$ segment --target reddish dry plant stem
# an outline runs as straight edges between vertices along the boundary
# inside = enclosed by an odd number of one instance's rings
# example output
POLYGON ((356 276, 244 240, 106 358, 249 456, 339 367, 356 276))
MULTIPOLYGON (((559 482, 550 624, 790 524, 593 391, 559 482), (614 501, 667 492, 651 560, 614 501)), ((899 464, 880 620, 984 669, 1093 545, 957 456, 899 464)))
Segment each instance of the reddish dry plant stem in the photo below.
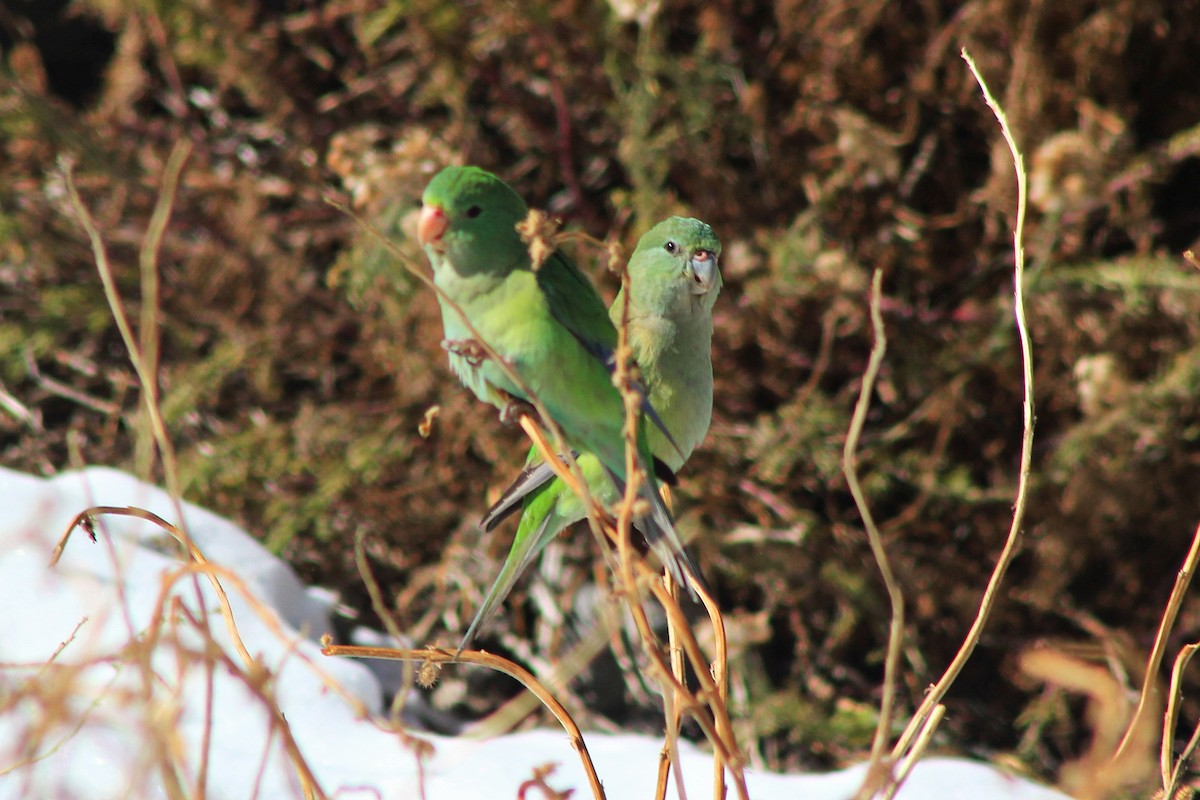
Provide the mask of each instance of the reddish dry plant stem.
MULTIPOLYGON (((676 639, 683 635, 678 624, 681 619, 688 653, 714 708, 714 723, 725 739, 724 751, 714 740, 714 798, 725 798, 725 764, 730 762, 725 753, 737 753, 737 745, 725 702, 727 695, 727 646, 724 621, 715 600, 701 587, 694 587, 713 623, 715 659, 711 662, 704 660, 694 635, 668 584, 652 582, 650 586, 667 611, 667 629, 672 638, 671 680, 676 687, 683 687, 683 677, 676 667, 676 639)), ((616 544, 619 557, 617 575, 622 576, 626 595, 632 599, 638 597, 636 585, 627 568, 632 553, 628 545, 632 504, 636 503, 636 480, 644 480, 637 467, 637 423, 641 418, 642 396, 632 388, 631 361, 628 345, 629 317, 629 273, 618 247, 594 239, 586 234, 556 234, 556 242, 576 240, 607 248, 609 269, 617 274, 622 282, 624 302, 617 327, 617 367, 612 380, 622 394, 625 407, 625 446, 626 472, 630 477, 623 502, 618 511, 616 544)), ((524 431, 566 484, 578 493, 577 481, 569 480, 551 459, 551 450, 532 421, 528 424, 522 420, 524 431)), ((639 602, 630 600, 629 607, 649 653, 658 654, 659 644, 650 629, 639 602)), ((597 535, 600 515, 588 515, 588 521, 597 535)), ((742 783, 742 759, 737 755, 736 775, 742 783)), ((590 509, 596 510, 584 491, 581 496, 590 509)), ((677 703, 671 715, 678 715, 679 707, 677 703)), ((661 657, 654 660, 662 671, 661 657)), ((667 748, 672 748, 672 740, 668 737, 667 748)))
MULTIPOLYGON (((1014 245, 1013 310, 1021 353, 1024 389, 1022 412, 1023 429, 1017 487, 1010 528, 983 595, 975 618, 959 650, 939 680, 927 692, 924 700, 892 750, 891 759, 912 762, 922 741, 927 741, 940 716, 938 710, 941 702, 973 653, 999 593, 999 588, 1017 552, 1026 510, 1034 434, 1034 398, 1032 346, 1025 314, 1024 293, 1024 256, 1023 239, 1027 200, 1027 178, 1022 156, 1011 131, 1005 114, 991 93, 972 59, 964 48, 962 56, 979 85, 985 101, 996 117, 1013 159, 1017 183, 1017 206, 1013 238, 1014 245)), ((899 789, 900 781, 894 780, 887 786, 885 794, 890 797, 899 789)))
MULTIPOLYGON (((709 669, 708 662, 700 648, 681 608, 668 592, 657 574, 626 545, 626 552, 621 552, 621 539, 615 527, 610 524, 601 526, 608 539, 618 549, 622 590, 626 595, 626 604, 646 646, 645 652, 661 680, 677 693, 685 710, 695 719, 732 775, 739 798, 749 800, 743 773, 744 761, 737 747, 727 708, 709 669), (644 611, 637 601, 640 586, 648 587, 667 614, 671 624, 675 625, 685 652, 701 685, 700 691, 695 696, 674 679, 661 651, 644 611), (706 698, 707 705, 699 699, 706 698)), ((535 420, 527 415, 521 415, 520 424, 544 458, 569 488, 577 490, 575 477, 550 455, 554 453, 535 420)))
POLYGON ((479 665, 509 675, 537 697, 551 711, 567 733, 573 747, 579 755, 594 796, 598 800, 606 797, 580 730, 567 710, 537 679, 532 673, 510 660, 481 651, 467 650, 457 654, 453 651, 439 648, 409 649, 335 645, 329 644, 327 636, 321 652, 328 656, 409 661, 416 661, 428 664, 462 663, 479 665))
POLYGON ((858 479, 857 464, 857 447, 866 418, 876 379, 887 348, 887 340, 881 314, 881 292, 882 270, 876 269, 871 283, 870 314, 875 338, 843 451, 843 473, 863 522, 869 544, 888 594, 892 612, 885 661, 880 713, 873 740, 867 774, 856 796, 863 800, 873 795, 891 780, 891 762, 884 756, 894 710, 898 667, 904 628, 904 603, 901 589, 892 569, 879 530, 858 479))
MULTIPOLYGON (((168 623, 182 616, 191 617, 202 632, 208 629, 199 623, 207 617, 202 605, 200 615, 171 613, 175 606, 171 594, 176 583, 187 578, 198 578, 201 574, 208 579, 217 597, 227 632, 242 663, 240 667, 217 647, 213 647, 207 657, 225 665, 230 674, 247 685, 257 695, 272 718, 272 730, 278 734, 300 780, 302 790, 306 798, 325 798, 324 793, 292 737, 278 704, 267 688, 267 674, 262 664, 250 655, 238 631, 223 581, 227 582, 237 590, 260 618, 283 640, 286 635, 274 614, 256 599, 237 575, 208 561, 192 540, 178 528, 152 512, 141 508, 97 506, 86 510, 75 516, 52 553, 51 567, 59 560, 75 527, 84 527, 93 537, 97 528, 93 518, 102 515, 127 516, 151 522, 167 532, 187 549, 190 561, 163 576, 154 612, 144 635, 137 639, 133 654, 141 664, 141 672, 148 678, 152 672, 148 659, 163 639, 168 623)), ((361 706, 331 680, 316 670, 326 685, 357 706, 361 706)), ((202 753, 202 780, 207 767, 207 753, 202 753)), ((162 768, 164 775, 175 773, 165 763, 162 768)))

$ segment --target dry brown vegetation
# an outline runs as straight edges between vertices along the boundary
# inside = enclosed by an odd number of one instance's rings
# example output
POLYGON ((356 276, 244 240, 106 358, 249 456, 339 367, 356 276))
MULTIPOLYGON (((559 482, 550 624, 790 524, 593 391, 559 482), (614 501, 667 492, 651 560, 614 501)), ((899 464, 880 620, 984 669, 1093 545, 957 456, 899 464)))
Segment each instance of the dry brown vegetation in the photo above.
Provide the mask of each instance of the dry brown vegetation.
MULTIPOLYGON (((629 241, 661 215, 682 210, 712 222, 726 243, 714 355, 718 384, 714 430, 682 476, 677 507, 731 621, 733 698, 741 736, 769 766, 824 765, 862 756, 873 732, 888 622, 887 600, 841 471, 842 445, 872 340, 866 300, 872 269, 883 268, 888 350, 860 449, 862 479, 909 606, 900 705, 911 710, 960 644, 1010 522, 1020 444, 1022 374, 1012 321, 1012 167, 998 131, 958 53, 966 43, 1004 104, 1031 168, 1027 295, 1036 366, 1037 438, 1025 542, 977 653, 949 697, 950 711, 932 746, 1009 759, 1047 778, 1087 754, 1091 735, 1109 730, 1080 696, 1028 677, 1019 654, 1037 644, 1062 657, 1040 662, 1101 669, 1120 695, 1134 688, 1196 521, 1200 471, 1200 275, 1179 256, 1200 238, 1200 93, 1195 92, 1200 3, 805 3, 605 4, 351 0, 327 3, 38 1, 0 7, 0 463, 45 474, 80 462, 119 465, 159 480, 132 370, 54 164, 69 154, 135 319, 142 287, 137 258, 169 153, 180 139, 192 144, 161 251, 161 404, 187 498, 231 516, 369 615, 350 543, 363 532, 373 567, 404 626, 419 640, 456 641, 508 548, 503 535, 481 541, 473 522, 523 458, 523 440, 457 387, 444 365, 435 302, 323 196, 341 192, 418 257, 404 226, 432 169, 456 160, 488 166, 572 227, 629 241), (416 431, 431 405, 442 406, 427 440, 416 431)), ((536 613, 552 595, 586 627, 594 620, 590 537, 565 537, 550 575, 524 585, 481 642, 540 668, 568 648, 575 634, 536 613)), ((599 724, 658 726, 662 718, 619 649, 571 686, 599 724)), ((445 670, 439 701, 478 714, 514 687, 487 674, 445 670)), ((1168 652, 1198 637, 1200 604, 1186 599, 1168 652)), ((577 251, 611 294, 600 254, 577 251)), ((1181 739, 1200 713, 1196 700, 1183 705, 1181 739)))

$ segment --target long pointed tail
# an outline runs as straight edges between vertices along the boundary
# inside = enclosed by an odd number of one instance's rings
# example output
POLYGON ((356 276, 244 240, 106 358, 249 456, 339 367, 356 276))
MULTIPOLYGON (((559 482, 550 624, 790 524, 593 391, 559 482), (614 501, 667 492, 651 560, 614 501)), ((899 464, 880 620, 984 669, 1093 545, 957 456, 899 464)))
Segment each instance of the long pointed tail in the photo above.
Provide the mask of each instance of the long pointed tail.
POLYGON ((475 635, 484 624, 489 621, 510 593, 517 580, 559 531, 549 529, 553 516, 547 513, 533 531, 518 531, 517 536, 502 568, 471 623, 456 653, 456 657, 468 648, 475 635))
MULTIPOLYGON (((639 488, 639 497, 647 502, 651 513, 635 518, 634 525, 645 537, 649 545, 676 583, 687 588, 692 597, 698 600, 697 588, 709 594, 711 590, 697 566, 688 554, 676 530, 671 515, 652 481, 644 479, 639 488)), ((624 481, 609 469, 608 475, 620 493, 624 494, 624 481)))

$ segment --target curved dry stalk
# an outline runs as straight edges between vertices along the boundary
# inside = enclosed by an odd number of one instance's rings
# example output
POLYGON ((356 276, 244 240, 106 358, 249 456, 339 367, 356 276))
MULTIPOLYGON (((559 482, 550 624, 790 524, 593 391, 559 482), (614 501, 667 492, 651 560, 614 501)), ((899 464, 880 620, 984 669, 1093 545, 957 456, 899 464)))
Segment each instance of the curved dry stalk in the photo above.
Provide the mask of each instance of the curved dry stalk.
MULTIPOLYGON (((156 360, 152 363, 135 337, 122 304, 102 237, 93 217, 81 199, 74 181, 72 165, 65 159, 60 159, 60 166, 67 191, 70 206, 84 229, 90 244, 106 298, 136 374, 155 441, 162 459, 164 476, 168 492, 180 522, 180 530, 186 540, 188 535, 182 508, 182 493, 178 478, 177 462, 173 445, 168 437, 157 401, 157 331, 141 331, 143 342, 152 342, 150 355, 156 360)), ((191 147, 190 143, 181 140, 176 146, 168 160, 163 185, 141 253, 142 273, 155 272, 158 248, 169 217, 174 195, 183 166, 191 147)), ((144 298, 143 321, 157 321, 157 313, 145 312, 146 303, 157 303, 157 295, 144 298)))
MULTIPOLYGON (((714 657, 710 665, 711 673, 721 705, 727 708, 728 692, 728 648, 726 631, 722 614, 714 598, 702 587, 696 586, 697 593, 709 616, 714 636, 714 657)), ((724 779, 725 765, 719 754, 714 751, 714 800, 722 800, 727 795, 724 779)), ((736 742, 731 741, 731 745, 736 746, 736 742)))
MULTIPOLYGON (((220 663, 229 675, 243 684, 254 696, 258 697, 270 716, 271 737, 278 736, 284 749, 297 772, 305 797, 314 799, 326 797, 308 763, 301 752, 288 723, 261 668, 254 670, 248 670, 236 664, 220 646, 213 646, 205 649, 205 664, 220 663)), ((202 619, 181 606, 171 617, 175 619, 185 619, 212 644, 211 633, 202 619)), ((190 565, 179 570, 175 575, 164 576, 160 600, 164 601, 172 583, 197 567, 190 565)), ((270 742, 269 738, 264 749, 262 762, 256 781, 256 787, 265 772, 268 761, 270 742)), ((177 651, 185 648, 177 639, 175 644, 177 651)), ((207 757, 206 751, 203 755, 206 763, 207 757)))
POLYGON ((1195 653, 1200 650, 1200 643, 1192 643, 1184 646, 1176 658, 1172 671, 1170 690, 1170 698, 1164 718, 1163 733, 1160 755, 1160 765, 1164 798, 1174 798, 1183 772, 1200 741, 1200 723, 1196 728, 1184 749, 1176 760, 1172 769, 1171 753, 1181 697, 1181 688, 1182 674, 1195 653))
MULTIPOLYGON (((715 600, 702 585, 693 584, 693 588, 707 611, 713 628, 715 657, 706 665, 715 688, 715 695, 720 705, 724 708, 727 698, 727 640, 723 617, 715 600)), ((679 685, 684 685, 684 649, 680 642, 681 633, 673 616, 668 615, 668 641, 672 676, 679 685)), ((662 751, 655 797, 665 798, 670 757, 675 750, 672 741, 668 740, 662 751)), ((722 800, 725 796, 725 762, 720 748, 714 748, 714 800, 722 800)), ((667 716, 668 731, 672 731, 677 738, 681 719, 681 708, 673 702, 667 716)), ((678 605, 679 594, 668 571, 662 575, 664 587, 673 604, 678 605)), ((670 487, 665 484, 659 488, 670 511, 671 505, 670 487)), ((732 751, 737 747, 730 730, 727 746, 732 751)), ((682 782, 677 775, 677 782, 682 790, 682 782)))
MULTIPOLYGON (((138 518, 151 522, 168 533, 187 548, 191 560, 162 576, 159 593, 153 606, 154 611, 141 636, 132 635, 128 655, 138 666, 138 672, 144 677, 143 696, 148 702, 152 691, 150 658, 164 638, 164 630, 182 618, 189 619, 214 646, 205 650, 205 664, 221 661, 232 676, 245 684, 262 702, 271 716, 273 735, 278 735, 298 777, 305 797, 322 799, 326 796, 295 742, 274 696, 268 692, 265 668, 250 655, 237 628, 224 583, 233 587, 275 635, 285 641, 290 639, 275 614, 262 604, 240 577, 226 568, 208 561, 192 540, 186 538, 181 530, 152 512, 141 508, 100 506, 88 509, 76 516, 55 547, 51 566, 57 563, 74 529, 81 526, 95 539, 95 517, 102 514, 138 518), (238 667, 211 638, 211 633, 203 622, 208 616, 201 602, 198 616, 182 606, 170 595, 176 583, 189 577, 196 579, 201 573, 208 579, 217 597, 226 630, 242 664, 238 667)), ((308 665, 327 687, 343 698, 365 716, 366 708, 301 654, 300 659, 308 665)), ((207 748, 202 751, 201 781, 207 769, 207 748)), ((159 769, 166 777, 175 774, 169 763, 164 763, 159 769)), ((176 638, 171 640, 177 652, 186 652, 184 645, 176 638)), ((206 701, 211 704, 211 692, 206 701)))
POLYGON ((885 750, 889 735, 895 704, 897 673, 904 630, 904 601, 901 589, 892 569, 882 538, 858 479, 857 450, 878 373, 887 349, 887 338, 881 314, 881 293, 882 270, 877 268, 873 274, 869 307, 875 341, 870 354, 843 451, 843 472, 866 531, 868 541, 889 597, 892 612, 885 660, 880 712, 874 735, 866 777, 856 796, 862 798, 872 796, 879 787, 878 779, 890 776, 890 764, 885 763, 885 750))
MULTIPOLYGON (((160 248, 172 211, 183 168, 191 149, 190 141, 182 140, 175 144, 165 164, 161 187, 139 251, 139 265, 142 290, 140 321, 140 343, 136 340, 121 300, 103 239, 93 217, 83 202, 74 181, 73 165, 69 159, 60 157, 59 166, 67 193, 68 204, 83 228, 90 244, 106 299, 136 374, 143 402, 142 412, 148 422, 152 440, 162 461, 164 478, 169 496, 179 521, 176 537, 189 552, 193 550, 183 510, 176 455, 159 408, 158 371, 159 323, 157 262, 160 248)), ((146 475, 151 471, 154 449, 144 435, 144 426, 137 425, 138 437, 135 446, 137 460, 146 475)), ((204 597, 197 582, 193 587, 198 605, 204 613, 204 597)), ((233 635, 244 661, 247 656, 239 636, 233 635)), ((119 591, 122 598, 122 611, 126 609, 123 586, 119 591)), ((227 616, 227 624, 232 626, 232 619, 227 616)))
MULTIPOLYGON (((661 751, 658 778, 656 784, 656 800, 665 800, 669 772, 674 768, 678 796, 682 800, 686 800, 686 790, 680 772, 678 750, 677 744, 682 717, 681 709, 673 694, 664 694, 664 743, 661 751)), ((686 686, 686 672, 683 649, 679 644, 679 634, 671 618, 668 618, 668 652, 671 674, 675 684, 686 686)), ((662 578, 666 590, 673 600, 678 602, 678 589, 668 571, 664 571, 662 578)), ((669 487, 664 485, 661 490, 669 499, 669 487)))
MULTIPOLYGON (((718 688, 711 671, 710 661, 703 654, 679 605, 670 578, 662 582, 651 582, 652 590, 667 613, 671 653, 671 676, 676 692, 684 692, 676 699, 692 699, 683 682, 682 655, 675 649, 680 640, 703 687, 701 694, 707 696, 707 705, 712 715, 717 737, 709 736, 714 745, 715 769, 723 778, 723 762, 731 764, 740 795, 746 791, 735 738, 725 702, 723 687, 718 688)), ((626 415, 625 439, 628 482, 618 518, 618 542, 626 585, 631 592, 628 599, 630 608, 641 612, 630 569, 629 542, 630 527, 636 495, 633 476, 639 477, 637 461, 637 425, 641 415, 642 398, 634 388, 630 369, 633 361, 627 346, 630 296, 628 270, 623 268, 620 272, 623 290, 623 301, 618 329, 617 369, 613 380, 622 393, 626 415)), ((647 651, 657 653, 658 644, 643 619, 638 623, 647 651)), ((674 743, 677 724, 668 727, 666 745, 677 765, 679 760, 674 743)), ((671 703, 669 722, 681 711, 676 703, 671 703)), ((677 769, 676 778, 681 799, 685 790, 677 769)), ((720 790, 724 780, 715 779, 720 790)))
POLYGON ((633 562, 640 575, 640 582, 630 571, 625 577, 627 594, 636 599, 638 584, 648 586, 676 629, 681 644, 701 685, 701 690, 694 695, 683 685, 675 680, 645 617, 645 612, 637 602, 627 600, 627 605, 633 615, 651 664, 664 684, 676 694, 676 698, 697 722, 714 749, 715 754, 731 771, 739 798, 749 800, 744 775, 744 761, 738 749, 727 709, 708 670, 708 661, 701 650, 691 630, 685 614, 661 581, 658 574, 642 559, 634 557, 633 562))
MULTIPOLYGON (((629 541, 629 520, 633 509, 627 502, 622 504, 621 513, 626 519, 625 536, 621 536, 617 528, 609 524, 602 525, 605 534, 618 550, 618 575, 628 608, 645 646, 645 652, 663 685, 675 693, 682 705, 695 719, 721 759, 732 772, 739 797, 744 800, 748 798, 743 769, 743 760, 737 749, 736 740, 724 701, 709 669, 709 663, 700 648, 682 610, 661 581, 657 572, 651 569, 644 560, 636 556, 629 541), (686 687, 673 678, 670 667, 663 658, 658 643, 643 609, 637 599, 640 595, 639 585, 648 587, 662 606, 677 633, 702 687, 699 694, 709 699, 707 705, 687 691, 686 687)), ((575 489, 576 479, 561 463, 552 457, 553 451, 538 426, 538 422, 528 415, 521 415, 519 423, 541 455, 568 487, 575 489)))
MULTIPOLYGON (((563 687, 581 673, 608 645, 612 627, 608 619, 600 622, 563 657, 556 660, 551 671, 542 678, 543 684, 553 691, 563 687)), ((509 732, 537 708, 538 700, 531 695, 520 693, 507 701, 485 717, 471 724, 464 735, 484 738, 509 732)))
MULTIPOLYGON (((52 567, 58 563, 70 536, 76 527, 83 527, 94 542, 96 526, 94 518, 100 515, 125 516, 141 519, 155 524, 181 543, 192 561, 205 566, 211 564, 184 531, 150 511, 135 507, 95 506, 80 512, 71 522, 54 549, 50 563, 52 567)), ((256 662, 247 649, 238 631, 227 596, 219 580, 213 574, 208 574, 210 583, 216 595, 227 630, 240 657, 247 668, 256 668, 256 662)))
POLYGON ((900 758, 908 749, 913 738, 940 703, 972 654, 995 602, 1000 585, 1016 553, 1026 509, 1034 432, 1034 398, 1032 348, 1024 310, 1024 255, 1023 240, 1027 201, 1027 178, 1022 156, 1011 131, 1005 114, 991 93, 972 59, 964 47, 962 55, 982 91, 985 101, 995 115, 1014 161, 1018 192, 1017 209, 1014 230, 1014 313, 1021 350, 1024 384, 1022 445, 1017 487, 1011 524, 1004 546, 990 577, 974 621, 959 650, 937 683, 929 689, 924 700, 892 751, 893 760, 900 758))
MULTIPOLYGON (((748 797, 744 776, 744 759, 738 749, 727 707, 712 675, 708 670, 709 663, 702 651, 681 608, 666 590, 654 571, 640 558, 637 563, 638 569, 650 576, 650 588, 668 616, 677 627, 681 644, 702 687, 695 697, 683 687, 677 685, 677 689, 685 694, 689 708, 707 708, 712 717, 715 732, 705 732, 716 752, 732 772, 739 797, 744 799, 748 797)), ((693 716, 703 727, 706 721, 693 710, 693 716)))
POLYGON ((405 649, 359 646, 335 645, 329 643, 327 636, 321 651, 328 656, 336 656, 422 662, 428 664, 462 663, 479 665, 505 674, 517 681, 537 697, 556 718, 569 736, 572 746, 579 755, 594 796, 598 800, 606 798, 604 791, 580 730, 567 710, 537 679, 533 674, 514 662, 486 652, 470 650, 458 652, 439 648, 405 649))
MULTIPOLYGON (((678 752, 677 743, 682 717, 681 711, 673 696, 664 695, 665 742, 661 751, 655 793, 656 800, 665 800, 669 774, 673 764, 676 769, 676 783, 682 800, 686 800, 686 791, 678 771, 678 752)), ((668 650, 672 676, 678 684, 685 685, 686 675, 683 651, 678 642, 678 633, 672 621, 668 618, 668 650)), ((664 571, 663 579, 665 587, 673 599, 678 601, 678 592, 669 571, 664 571)), ((673 512, 670 487, 665 484, 660 487, 660 494, 668 510, 673 512)))
MULTIPOLYGON (((1145 676, 1141 689, 1137 706, 1125 732, 1112 758, 1114 761, 1122 755, 1148 706, 1149 699, 1155 687, 1157 675, 1161 665, 1170 632, 1173 627, 1192 578, 1200 561, 1200 526, 1196 527, 1189 551, 1178 574, 1171 594, 1163 613, 1155 640, 1146 665, 1145 676)), ((1164 753, 1168 748, 1169 738, 1164 737, 1164 753)), ((1173 703, 1174 694, 1170 696, 1173 703)))
MULTIPOLYGON (((404 641, 405 638, 395 617, 384 598, 382 590, 367 560, 364 544, 365 535, 361 529, 355 533, 354 552, 356 566, 364 582, 373 609, 379 617, 386 632, 396 641, 404 641)), ((424 797, 423 759, 424 755, 423 741, 407 733, 403 728, 400 721, 410 690, 416 682, 417 676, 416 671, 406 662, 399 683, 400 687, 394 694, 389 712, 391 720, 395 723, 394 732, 414 753, 421 782, 421 796, 424 797)))
POLYGON ((899 763, 895 772, 895 779, 886 786, 884 794, 885 800, 891 800, 912 771, 918 761, 923 755, 945 713, 946 709, 944 705, 938 704, 931 712, 916 737, 912 746, 899 763))
MULTIPOLYGON (((646 648, 646 654, 662 679, 675 691, 688 694, 684 685, 674 679, 669 664, 663 658, 648 619, 638 600, 640 596, 639 583, 634 573, 635 566, 641 571, 643 579, 664 605, 671 623, 677 626, 682 620, 681 634, 686 632, 687 623, 682 611, 666 592, 657 574, 635 555, 629 538, 631 508, 624 502, 620 513, 625 517, 624 537, 618 528, 606 523, 601 526, 604 533, 617 549, 618 555, 617 575, 621 578, 621 591, 625 596, 626 604, 646 648)), ((519 419, 520 425, 561 480, 574 491, 577 483, 575 476, 565 470, 561 463, 550 457, 552 451, 534 418, 523 414, 519 419)), ((690 709, 707 736, 718 750, 727 747, 718 736, 713 722, 702 714, 703 704, 693 697, 689 703, 685 697, 683 702, 690 709)), ((695 651, 699 651, 694 638, 690 638, 695 651)), ((701 667, 700 674, 706 674, 705 668, 701 667)), ((600 513, 593 512, 599 520, 600 513)), ((706 663, 702 657, 700 663, 706 663)))

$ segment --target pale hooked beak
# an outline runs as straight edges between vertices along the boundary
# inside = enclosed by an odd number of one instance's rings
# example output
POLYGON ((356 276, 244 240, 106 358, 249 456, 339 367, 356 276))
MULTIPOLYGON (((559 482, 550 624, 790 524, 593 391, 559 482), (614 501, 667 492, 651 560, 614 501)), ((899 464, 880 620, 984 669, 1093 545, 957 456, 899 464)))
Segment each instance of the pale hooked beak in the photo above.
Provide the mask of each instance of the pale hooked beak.
POLYGON ((712 287, 717 271, 717 255, 709 250, 697 250, 692 256, 690 262, 693 278, 692 293, 696 295, 705 295, 712 287))
POLYGON ((448 220, 443 210, 435 205, 425 205, 421 211, 417 228, 417 237, 419 242, 423 247, 432 244, 439 243, 449 224, 448 220))

